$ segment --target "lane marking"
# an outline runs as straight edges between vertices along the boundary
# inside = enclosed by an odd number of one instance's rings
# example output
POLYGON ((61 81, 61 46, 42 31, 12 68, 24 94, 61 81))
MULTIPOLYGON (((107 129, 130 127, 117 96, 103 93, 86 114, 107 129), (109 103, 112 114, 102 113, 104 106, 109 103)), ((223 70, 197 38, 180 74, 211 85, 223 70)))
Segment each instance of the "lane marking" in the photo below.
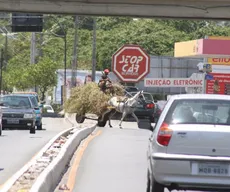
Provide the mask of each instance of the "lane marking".
MULTIPOLYGON (((19 170, 23 167, 25 166, 35 159, 35 158, 38 154, 40 152, 37 152, 29 161, 22 166, 19 170)), ((1 186, 0 184, 0 188, 1 190, 4 186, 5 185, 11 180, 13 176, 12 176, 8 179, 7 178, 7 182, 6 180, 1 186)), ((14 175, 16 173, 12 174, 14 175)), ((16 170, 16 172, 17 172, 17 171, 16 170)))
POLYGON ((67 183, 66 185, 68 188, 68 190, 63 191, 66 192, 72 192, 74 188, 75 184, 77 171, 80 164, 80 162, 83 156, 84 152, 86 149, 88 145, 95 137, 99 136, 102 132, 102 130, 98 130, 96 134, 92 135, 89 136, 84 142, 80 149, 77 149, 77 153, 75 157, 74 162, 71 169, 69 174, 68 177, 67 183))

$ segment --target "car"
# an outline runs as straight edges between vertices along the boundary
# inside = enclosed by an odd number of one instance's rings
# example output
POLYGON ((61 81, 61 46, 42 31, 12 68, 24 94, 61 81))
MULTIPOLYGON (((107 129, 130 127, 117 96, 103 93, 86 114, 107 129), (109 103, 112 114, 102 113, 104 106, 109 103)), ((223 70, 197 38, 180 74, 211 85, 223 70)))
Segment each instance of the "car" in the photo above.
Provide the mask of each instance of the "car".
MULTIPOLYGON (((0 137, 2 134, 2 109, 0 109, 0 137)), ((2 102, 1 104, 0 102, 0 106, 3 106, 2 102)))
MULTIPOLYGON (((153 124, 154 122, 155 105, 152 94, 147 92, 143 92, 144 98, 139 99, 139 103, 138 103, 137 107, 134 112, 137 117, 141 119, 149 119, 153 124)), ((135 92, 130 92, 125 95, 128 97, 134 96, 137 93, 135 92)))
POLYGON ((28 93, 15 93, 12 95, 24 96, 22 95, 30 97, 31 100, 34 107, 34 108, 36 115, 36 124, 35 122, 37 129, 38 130, 42 130, 42 112, 43 104, 39 104, 38 101, 38 97, 35 95, 37 94, 31 93, 32 94, 28 93))
POLYGON ((125 91, 128 92, 138 92, 139 90, 137 87, 133 86, 124 86, 125 91))
POLYGON ((43 108, 45 108, 48 114, 49 113, 54 113, 54 110, 51 105, 43 105, 43 108))
POLYGON ((33 105, 31 100, 30 97, 26 96, 10 95, 4 95, 0 97, 1 106, 2 105, 3 105, 2 110, 2 127, 3 129, 8 128, 25 128, 31 130, 33 133, 35 129, 35 125, 36 117, 33 105))
POLYGON ((147 185, 147 192, 164 192, 164 188, 168 188, 168 190, 181 190, 218 191, 225 190, 230 191, 230 116, 230 96, 226 95, 200 94, 183 94, 171 96, 165 106, 157 123, 153 129, 149 141, 147 153, 148 164, 147 175, 148 182, 147 185))

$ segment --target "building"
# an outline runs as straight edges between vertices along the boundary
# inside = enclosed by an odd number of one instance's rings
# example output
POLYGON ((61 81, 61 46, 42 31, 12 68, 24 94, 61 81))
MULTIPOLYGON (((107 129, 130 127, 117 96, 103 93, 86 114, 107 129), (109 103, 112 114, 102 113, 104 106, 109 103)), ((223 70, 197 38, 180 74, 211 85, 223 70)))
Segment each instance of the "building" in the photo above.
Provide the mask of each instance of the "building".
MULTIPOLYGON (((151 56, 151 67, 150 72, 147 76, 147 78, 185 78, 189 77, 194 73, 199 72, 197 67, 198 63, 202 62, 202 59, 192 58, 186 58, 180 59, 172 57, 158 56, 151 56)), ((127 84, 129 85, 133 85, 137 86, 140 90, 142 90, 156 94, 162 94, 167 95, 181 93, 186 93, 185 88, 178 88, 174 87, 170 88, 150 88, 144 87, 144 80, 143 80, 136 84, 127 84)), ((57 70, 58 82, 56 88, 55 86, 53 99, 54 103, 58 104, 62 104, 62 88, 64 76, 64 70, 62 69, 57 70)), ((83 70, 77 70, 77 85, 83 85, 86 77, 91 74, 91 71, 83 70)), ((71 74, 72 70, 67 70, 67 97, 69 97, 70 92, 71 74)), ((101 76, 101 71, 96 71, 96 82, 98 82, 101 76)), ((119 81, 115 74, 111 73, 110 77, 112 81, 119 81)))

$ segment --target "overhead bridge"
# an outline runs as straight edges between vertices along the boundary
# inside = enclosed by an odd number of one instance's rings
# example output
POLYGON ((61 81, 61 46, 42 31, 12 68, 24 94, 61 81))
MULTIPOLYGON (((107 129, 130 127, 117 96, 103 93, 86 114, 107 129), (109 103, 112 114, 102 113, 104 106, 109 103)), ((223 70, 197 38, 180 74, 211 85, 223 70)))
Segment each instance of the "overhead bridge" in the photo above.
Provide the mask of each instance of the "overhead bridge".
POLYGON ((121 16, 144 17, 150 17, 173 18, 178 18, 211 19, 216 19, 225 20, 230 18, 230 0, 163 0, 0 0, 0 11, 19 12, 51 13, 75 14, 82 15, 121 16))

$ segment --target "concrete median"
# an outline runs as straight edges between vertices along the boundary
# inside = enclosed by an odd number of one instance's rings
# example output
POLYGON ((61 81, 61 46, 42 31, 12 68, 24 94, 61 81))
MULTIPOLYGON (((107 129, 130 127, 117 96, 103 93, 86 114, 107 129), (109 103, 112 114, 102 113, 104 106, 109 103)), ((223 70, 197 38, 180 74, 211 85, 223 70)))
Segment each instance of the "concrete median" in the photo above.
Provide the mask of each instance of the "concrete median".
MULTIPOLYGON (((83 140, 91 134, 95 130, 97 122, 87 122, 80 125, 74 126, 73 127, 63 131, 57 135, 46 144, 32 160, 23 167, 14 175, 7 182, 1 189, 1 192, 11 192, 20 178, 32 167, 33 167, 50 148, 57 140, 64 136, 67 136, 72 130, 72 134, 60 149, 59 153, 57 155, 45 168, 35 179, 35 180, 30 188, 30 192, 48 192, 53 191, 61 178, 63 173, 64 173, 69 162, 74 152, 81 142, 83 140)), ((73 117, 75 115, 72 115, 72 119, 73 117)))

